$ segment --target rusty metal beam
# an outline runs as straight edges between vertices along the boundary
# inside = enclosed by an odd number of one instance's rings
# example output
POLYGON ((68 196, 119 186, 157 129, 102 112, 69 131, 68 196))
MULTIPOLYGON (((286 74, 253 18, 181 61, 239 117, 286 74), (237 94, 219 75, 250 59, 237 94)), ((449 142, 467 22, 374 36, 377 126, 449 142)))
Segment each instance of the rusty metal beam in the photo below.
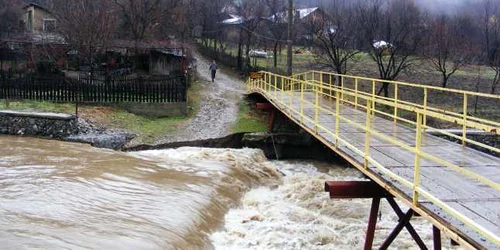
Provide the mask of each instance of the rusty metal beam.
POLYGON ((256 107, 257 109, 266 110, 272 110, 276 108, 270 103, 256 103, 256 107))
MULTIPOLYGON (((400 218, 400 220, 396 227, 393 230, 388 237, 380 247, 379 249, 382 250, 388 249, 388 248, 399 234, 404 227, 409 223, 411 218, 413 215, 413 210, 411 209, 410 208, 406 214, 405 214, 403 218, 400 218)), ((428 248, 423 248, 426 249, 428 248)))
POLYGON ((325 191, 330 193, 330 198, 382 198, 393 197, 387 191, 374 182, 370 181, 326 181, 325 184, 325 191))
POLYGON ((277 111, 275 110, 277 109, 272 109, 269 114, 268 117, 268 130, 269 132, 273 132, 274 125, 277 111))
POLYGON ((433 234, 434 250, 440 250, 442 249, 441 238, 441 231, 435 226, 433 226, 433 234))
POLYGON ((274 123, 276 115, 277 109, 270 103, 256 103, 256 107, 257 109, 269 111, 267 122, 268 127, 268 131, 271 132, 273 131, 274 123))
POLYGON ((371 250, 372 248, 374 237, 377 219, 379 210, 380 202, 380 198, 376 197, 377 198, 373 198, 371 208, 368 225, 366 238, 365 241, 364 250, 371 250))
MULTIPOLYGON (((427 249, 426 245, 425 244, 413 227, 409 221, 405 226, 407 230, 420 248, 421 249, 427 249)), ((401 221, 403 219, 405 215, 399 206, 394 199, 395 198, 389 197, 387 200, 401 221)), ((413 216, 415 216, 415 212, 413 212, 413 216)))
POLYGON ((372 249, 375 232, 377 217, 379 211, 380 201, 381 198, 386 198, 396 214, 399 218, 399 223, 394 229, 379 249, 387 249, 398 235, 404 227, 406 228, 417 244, 422 249, 427 249, 427 248, 423 241, 410 223, 410 220, 415 212, 411 209, 405 214, 401 209, 394 199, 395 198, 379 185, 372 181, 327 181, 325 184, 325 191, 330 193, 330 198, 373 198, 371 208, 367 231, 364 248, 366 250, 372 249))

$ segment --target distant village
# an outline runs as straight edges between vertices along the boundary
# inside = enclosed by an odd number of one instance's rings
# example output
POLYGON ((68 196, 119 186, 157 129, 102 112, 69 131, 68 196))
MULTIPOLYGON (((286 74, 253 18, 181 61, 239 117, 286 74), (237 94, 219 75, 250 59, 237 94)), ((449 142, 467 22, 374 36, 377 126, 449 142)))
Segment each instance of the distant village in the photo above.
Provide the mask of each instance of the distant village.
MULTIPOLYGON (((100 1, 87 1, 79 5, 77 1, 69 1, 58 6, 56 1, 32 1, 11 6, 13 13, 17 14, 18 22, 0 33, 0 69, 4 72, 31 72, 57 74, 64 73, 69 75, 84 72, 90 72, 98 74, 123 75, 132 74, 168 75, 185 74, 194 63, 186 44, 185 33, 191 37, 202 39, 206 42, 211 38, 217 46, 217 40, 221 41, 239 43, 240 50, 237 55, 241 63, 246 63, 250 57, 271 56, 271 48, 280 49, 285 43, 277 41, 286 39, 287 12, 280 10, 263 18, 262 14, 243 16, 236 6, 231 4, 224 5, 204 26, 196 25, 188 31, 171 31, 167 34, 157 35, 156 26, 165 21, 163 17, 153 17, 158 14, 152 8, 161 6, 159 1, 151 1, 151 10, 128 10, 117 1, 99 5, 100 1), (110 34, 115 33, 117 28, 123 27, 121 22, 128 24, 137 20, 117 20, 121 15, 128 16, 126 11, 137 11, 136 15, 148 15, 148 20, 131 25, 143 30, 130 30, 132 35, 110 34), (268 34, 276 38, 276 42, 257 42, 252 34, 258 26, 267 25, 274 25, 280 29, 269 28, 268 34), (92 11, 107 11, 106 16, 96 16, 89 13, 70 13, 84 7, 92 11), (71 19, 86 19, 89 23, 78 22, 71 19)), ((298 44, 306 44, 311 42, 314 35, 307 25, 314 23, 321 27, 328 19, 328 15, 318 7, 300 8, 295 9, 295 34, 298 44)), ((183 12, 177 7, 176 11, 183 12)))

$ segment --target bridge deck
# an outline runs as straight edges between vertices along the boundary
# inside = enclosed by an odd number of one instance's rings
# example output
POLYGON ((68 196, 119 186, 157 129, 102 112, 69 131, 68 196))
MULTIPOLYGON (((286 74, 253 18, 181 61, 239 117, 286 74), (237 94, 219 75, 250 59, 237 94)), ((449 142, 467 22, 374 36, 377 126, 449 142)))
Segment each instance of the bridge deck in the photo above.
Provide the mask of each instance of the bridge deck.
MULTIPOLYGON (((500 192, 473 179, 467 177, 429 160, 422 159, 420 181, 422 188, 430 192, 456 210, 462 213, 496 235, 500 235, 500 192)), ((495 182, 500 182, 500 160, 495 157, 444 139, 423 132, 422 145, 423 151, 480 174, 495 182)), ((279 99, 270 94, 266 96, 274 105, 319 139, 333 147, 336 142, 331 133, 321 128, 315 129, 315 109, 314 105, 315 95, 311 93, 304 93, 303 115, 308 118, 300 119, 300 93, 293 94, 288 93, 279 99)), ((392 144, 371 136, 370 141, 370 156, 379 163, 393 172, 409 181, 413 181, 414 175, 414 154, 392 144)), ((489 249, 495 249, 500 247, 486 240, 481 236, 427 200, 420 197, 420 206, 431 216, 444 224, 453 231, 489 249)), ((415 147, 416 130, 380 117, 373 117, 372 129, 381 133, 389 135, 410 146, 415 147)), ((340 121, 339 132, 340 137, 361 151, 364 151, 365 141, 365 132, 345 122, 340 121)), ((318 114, 319 124, 324 127, 329 127, 330 131, 334 131, 335 125, 335 102, 331 101, 326 98, 320 98, 321 106, 327 110, 320 110, 318 114)), ((358 110, 351 106, 340 104, 340 115, 364 125, 366 121, 366 110, 358 110)), ((369 169, 380 176, 383 181, 394 187, 406 196, 407 200, 411 201, 412 190, 402 185, 380 172, 377 168, 370 164, 369 169)), ((364 158, 340 143, 337 149, 362 165, 364 158)))

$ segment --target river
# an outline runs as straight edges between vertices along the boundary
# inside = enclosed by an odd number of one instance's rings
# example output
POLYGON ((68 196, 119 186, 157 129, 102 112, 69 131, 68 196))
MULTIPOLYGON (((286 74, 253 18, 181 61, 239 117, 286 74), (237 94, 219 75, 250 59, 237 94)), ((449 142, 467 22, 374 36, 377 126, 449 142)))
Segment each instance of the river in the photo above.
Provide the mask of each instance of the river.
MULTIPOLYGON (((127 153, 94 148, 83 144, 20 137, 0 136, 0 248, 5 249, 250 249, 362 249, 370 204, 370 200, 331 200, 323 190, 324 180, 358 180, 364 178, 355 169, 323 163, 307 161, 268 161, 261 151, 252 149, 219 149, 185 148, 127 153)), ((380 244, 398 220, 384 201, 376 234, 375 245, 380 244)), ((412 221, 425 242, 432 243, 431 225, 421 218, 412 221)), ((408 233, 404 232, 392 245, 400 249, 416 248, 408 233)))

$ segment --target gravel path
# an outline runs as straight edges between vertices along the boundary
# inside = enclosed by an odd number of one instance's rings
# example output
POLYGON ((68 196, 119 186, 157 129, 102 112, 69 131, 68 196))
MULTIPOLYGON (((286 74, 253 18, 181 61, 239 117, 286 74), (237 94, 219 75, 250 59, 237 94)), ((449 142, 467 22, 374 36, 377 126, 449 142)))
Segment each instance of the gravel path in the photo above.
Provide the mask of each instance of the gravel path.
POLYGON ((237 120, 238 102, 242 97, 245 92, 243 81, 224 73, 222 70, 218 70, 214 84, 210 80, 210 74, 209 69, 210 61, 200 55, 195 53, 197 60, 197 68, 201 83, 203 86, 202 96, 200 102, 200 107, 196 115, 185 122, 177 132, 166 135, 155 144, 183 141, 190 141, 222 137, 229 134, 231 125, 237 120))

